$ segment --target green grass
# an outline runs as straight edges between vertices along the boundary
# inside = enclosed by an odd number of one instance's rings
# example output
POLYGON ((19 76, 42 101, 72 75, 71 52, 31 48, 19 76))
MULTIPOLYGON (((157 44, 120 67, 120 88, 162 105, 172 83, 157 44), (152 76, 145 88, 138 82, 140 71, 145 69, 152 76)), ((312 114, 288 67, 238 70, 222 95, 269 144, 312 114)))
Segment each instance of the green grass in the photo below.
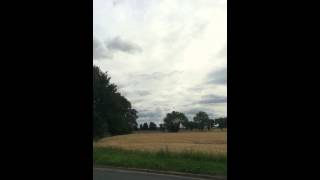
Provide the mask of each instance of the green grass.
POLYGON ((181 172, 185 172, 199 174, 222 175, 227 175, 227 159, 226 155, 216 155, 197 152, 185 151, 187 152, 177 153, 169 152, 165 150, 157 152, 147 152, 131 150, 126 150, 114 148, 94 148, 93 153, 93 159, 97 165, 102 165, 122 167, 135 168, 140 168, 158 170, 165 170, 181 172))

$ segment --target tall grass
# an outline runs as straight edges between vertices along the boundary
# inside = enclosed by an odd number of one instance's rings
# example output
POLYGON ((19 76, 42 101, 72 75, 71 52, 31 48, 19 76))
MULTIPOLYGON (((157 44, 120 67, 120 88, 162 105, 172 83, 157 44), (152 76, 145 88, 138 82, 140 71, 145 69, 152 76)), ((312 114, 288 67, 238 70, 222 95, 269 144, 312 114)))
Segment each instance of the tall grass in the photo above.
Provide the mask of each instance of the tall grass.
POLYGON ((93 151, 93 159, 97 165, 103 165, 123 167, 140 168, 150 169, 165 170, 195 173, 215 175, 227 175, 227 158, 226 154, 211 154, 203 152, 186 151, 180 152, 171 152, 166 149, 162 149, 156 152, 145 151, 131 150, 124 150, 119 148, 103 147, 95 147, 93 151))

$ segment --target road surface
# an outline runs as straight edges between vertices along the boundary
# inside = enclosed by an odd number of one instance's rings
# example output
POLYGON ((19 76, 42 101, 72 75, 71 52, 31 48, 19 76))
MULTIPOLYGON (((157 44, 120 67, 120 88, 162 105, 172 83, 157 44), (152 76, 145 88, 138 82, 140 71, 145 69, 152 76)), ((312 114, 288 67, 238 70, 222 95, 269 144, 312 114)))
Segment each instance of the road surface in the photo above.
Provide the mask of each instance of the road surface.
POLYGON ((104 168, 102 169, 98 168, 94 168, 93 171, 93 180, 206 180, 202 178, 188 177, 173 175, 158 174, 154 173, 144 172, 134 171, 124 170, 112 169, 104 168))

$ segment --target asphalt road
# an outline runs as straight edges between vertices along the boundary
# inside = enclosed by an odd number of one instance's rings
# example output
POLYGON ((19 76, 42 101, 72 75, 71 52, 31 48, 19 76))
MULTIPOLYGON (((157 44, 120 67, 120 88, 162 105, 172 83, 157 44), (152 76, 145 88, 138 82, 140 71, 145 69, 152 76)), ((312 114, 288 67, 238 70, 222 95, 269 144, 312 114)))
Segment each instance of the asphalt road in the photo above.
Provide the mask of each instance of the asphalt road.
POLYGON ((187 177, 174 175, 168 175, 160 174, 150 173, 135 171, 124 170, 112 169, 102 168, 104 169, 94 168, 93 171, 93 180, 206 180, 202 178, 187 177))

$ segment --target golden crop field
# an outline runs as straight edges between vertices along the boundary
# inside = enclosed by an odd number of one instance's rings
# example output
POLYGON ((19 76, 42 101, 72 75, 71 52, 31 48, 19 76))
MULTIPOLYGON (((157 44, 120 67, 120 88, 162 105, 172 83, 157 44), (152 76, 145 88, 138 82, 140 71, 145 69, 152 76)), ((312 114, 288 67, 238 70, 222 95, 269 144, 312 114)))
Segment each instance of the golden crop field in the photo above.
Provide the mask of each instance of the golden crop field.
POLYGON ((210 153, 223 153, 223 154, 227 152, 227 132, 225 131, 189 132, 185 132, 171 133, 160 132, 146 133, 139 133, 109 137, 105 138, 101 140, 94 145, 97 147, 114 147, 131 150, 152 151, 167 150, 173 152, 192 151, 210 153))

